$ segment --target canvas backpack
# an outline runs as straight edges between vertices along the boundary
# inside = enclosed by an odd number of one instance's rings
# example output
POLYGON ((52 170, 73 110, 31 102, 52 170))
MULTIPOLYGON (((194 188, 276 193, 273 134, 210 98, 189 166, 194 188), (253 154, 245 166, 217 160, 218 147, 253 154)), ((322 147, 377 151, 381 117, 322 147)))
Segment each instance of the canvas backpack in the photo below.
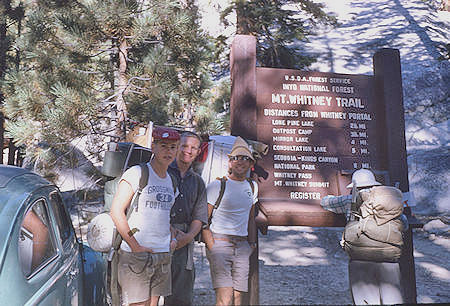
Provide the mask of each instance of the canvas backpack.
POLYGON ((352 209, 352 213, 356 219, 348 222, 344 229, 341 244, 352 260, 359 260, 381 262, 398 262, 402 252, 403 244, 403 235, 404 225, 400 218, 403 211, 403 207, 402 194, 400 190, 394 187, 384 186, 376 186, 358 193, 359 208, 352 209))
MULTIPOLYGON (((102 174, 109 179, 105 182, 104 191, 104 212, 109 212, 111 208, 112 202, 122 175, 125 171, 133 166, 146 163, 150 161, 153 154, 150 149, 133 143, 118 143, 118 148, 114 151, 107 151, 105 154, 102 170, 102 174)), ((177 186, 177 179, 169 173, 172 181, 173 188, 175 193, 177 186)))
MULTIPOLYGON (((112 222, 108 219, 113 199, 118 188, 119 183, 124 172, 133 166, 139 165, 141 170, 141 177, 139 183, 138 189, 135 194, 127 212, 127 218, 128 220, 133 210, 138 210, 138 205, 139 195, 148 183, 149 171, 147 164, 150 161, 153 154, 149 148, 143 147, 134 143, 126 143, 122 142, 116 144, 115 149, 106 152, 104 158, 102 172, 109 180, 105 183, 104 192, 104 206, 103 213, 91 220, 91 224, 96 224, 95 219, 104 219, 97 222, 97 227, 101 231, 88 231, 88 243, 90 236, 96 235, 103 235, 108 238, 103 240, 105 242, 98 245, 102 246, 98 249, 93 247, 94 250, 102 252, 110 252, 118 249, 122 240, 115 229, 114 229, 112 242, 110 241, 111 233, 110 225, 114 226, 112 222), (111 242, 113 247, 106 248, 111 242)), ((177 185, 177 179, 169 173, 171 179, 174 192, 176 195, 177 185)), ((112 255, 108 256, 110 261, 112 255)), ((136 229, 131 230, 136 232, 136 229)))

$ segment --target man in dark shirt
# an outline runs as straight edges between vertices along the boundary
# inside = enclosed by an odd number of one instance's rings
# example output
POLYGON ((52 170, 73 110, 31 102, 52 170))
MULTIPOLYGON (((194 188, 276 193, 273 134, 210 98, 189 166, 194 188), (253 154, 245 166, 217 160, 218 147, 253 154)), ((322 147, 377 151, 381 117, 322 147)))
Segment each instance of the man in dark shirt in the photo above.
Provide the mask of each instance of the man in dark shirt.
POLYGON ((200 231, 203 225, 207 223, 207 205, 205 184, 200 176, 192 170, 192 164, 200 152, 201 139, 197 134, 190 132, 184 132, 181 136, 181 140, 179 150, 175 161, 170 165, 168 170, 171 175, 177 178, 180 195, 177 198, 171 210, 171 226, 177 230, 176 237, 177 246, 172 258, 172 295, 165 298, 165 305, 192 305, 193 288, 195 277, 195 272, 193 262, 193 239, 200 231))

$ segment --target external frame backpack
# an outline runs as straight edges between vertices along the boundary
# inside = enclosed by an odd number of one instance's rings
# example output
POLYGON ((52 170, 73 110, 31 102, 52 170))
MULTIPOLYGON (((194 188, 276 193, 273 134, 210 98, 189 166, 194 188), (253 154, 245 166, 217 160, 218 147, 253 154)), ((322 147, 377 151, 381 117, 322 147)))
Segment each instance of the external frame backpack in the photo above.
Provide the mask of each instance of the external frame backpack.
MULTIPOLYGON (((122 241, 122 238, 117 231, 111 218, 109 211, 104 211, 103 213, 99 214, 92 219, 88 225, 87 238, 88 244, 94 251, 103 252, 109 252, 116 251, 119 247, 122 241)), ((128 220, 133 210, 138 205, 139 197, 143 189, 147 185, 149 173, 147 165, 143 163, 139 165, 141 169, 141 177, 139 181, 139 185, 137 190, 133 196, 130 206, 127 210, 126 216, 128 220)), ((132 229, 133 235, 138 229, 132 229)))
MULTIPOLYGON (((110 143, 110 150, 105 153, 102 169, 102 173, 108 179, 105 184, 104 191, 104 205, 103 212, 92 219, 89 224, 88 229, 88 243, 93 250, 100 252, 110 252, 114 247, 115 243, 121 244, 114 239, 120 239, 115 231, 115 227, 109 215, 113 199, 118 187, 119 183, 124 172, 131 167, 136 165, 140 165, 142 174, 139 184, 139 189, 135 195, 135 197, 128 210, 130 213, 135 207, 137 208, 138 198, 141 190, 147 185, 148 177, 148 167, 143 165, 150 161, 153 154, 149 148, 143 147, 134 143, 121 142, 117 143, 110 143)), ((176 194, 177 180, 169 172, 171 178, 174 191, 176 194)))
POLYGON ((341 244, 352 260, 357 260, 381 262, 398 262, 402 252, 404 223, 400 220, 403 210, 402 194, 400 190, 394 187, 384 186, 376 186, 359 193, 359 200, 361 204, 358 210, 352 210, 352 214, 356 217, 356 220, 349 221, 344 229, 341 244))

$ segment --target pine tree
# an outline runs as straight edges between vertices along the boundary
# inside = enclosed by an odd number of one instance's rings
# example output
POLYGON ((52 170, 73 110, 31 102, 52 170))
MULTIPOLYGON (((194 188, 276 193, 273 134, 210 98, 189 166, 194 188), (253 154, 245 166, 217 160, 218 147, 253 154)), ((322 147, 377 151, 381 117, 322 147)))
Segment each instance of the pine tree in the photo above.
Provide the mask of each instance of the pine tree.
POLYGON ((16 46, 25 52, 21 68, 18 72, 11 71, 6 75, 3 87, 5 94, 5 112, 8 116, 7 130, 17 143, 26 145, 30 156, 51 162, 57 159, 55 151, 68 152, 73 139, 87 138, 93 152, 97 152, 106 138, 123 139, 125 130, 130 119, 145 122, 152 120, 158 125, 176 121, 183 104, 191 105, 201 101, 202 91, 209 86, 207 75, 207 65, 210 48, 207 37, 200 31, 196 21, 195 5, 172 0, 151 1, 147 0, 84 0, 80 1, 40 0, 33 2, 26 13, 26 32, 16 46))
MULTIPOLYGON (((18 36, 20 36, 22 19, 23 19, 23 7, 21 1, 0 0, 0 84, 2 83, 5 77, 6 73, 9 69, 18 69, 20 57, 19 50, 13 50, 13 43, 18 36)), ((0 152, 3 152, 5 140, 4 135, 4 122, 5 118, 1 108, 4 100, 4 95, 0 86, 0 152)), ((16 149, 13 143, 9 142, 8 148, 9 146, 8 164, 14 164, 15 160, 15 153, 16 149)), ((3 154, 0 154, 0 163, 3 163, 3 154)))
MULTIPOLYGON (((0 3, 0 81, 3 80, 6 70, 6 65, 7 43, 7 38, 6 34, 7 30, 7 12, 10 8, 11 4, 9 0, 1 0, 0 3)), ((0 164, 4 163, 3 162, 3 155, 4 133, 4 116, 3 112, 0 112, 0 164)), ((0 90, 0 106, 2 105, 4 99, 3 94, 0 90)))
MULTIPOLYGON (((233 11, 236 15, 236 34, 254 35, 257 39, 257 60, 259 65, 268 67, 283 68, 293 68, 300 69, 308 66, 315 61, 313 57, 302 55, 302 51, 295 43, 299 41, 307 40, 308 35, 312 35, 314 26, 319 23, 335 25, 336 21, 335 17, 327 15, 323 10, 323 5, 310 0, 233 0, 230 5, 221 12, 221 20, 225 25, 229 25, 227 18, 233 11)), ((219 41, 225 41, 224 37, 219 37, 219 41)))

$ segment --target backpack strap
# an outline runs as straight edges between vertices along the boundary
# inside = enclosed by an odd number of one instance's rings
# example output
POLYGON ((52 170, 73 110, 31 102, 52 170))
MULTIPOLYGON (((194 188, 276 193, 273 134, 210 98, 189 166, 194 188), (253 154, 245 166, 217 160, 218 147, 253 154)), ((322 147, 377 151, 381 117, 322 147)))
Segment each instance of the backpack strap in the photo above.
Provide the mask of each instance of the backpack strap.
POLYGON ((254 188, 253 179, 249 178, 246 179, 248 183, 249 183, 251 188, 252 194, 254 194, 254 188))
POLYGON ((141 163, 139 165, 141 169, 141 176, 139 182, 138 190, 136 192, 134 196, 130 207, 127 212, 127 220, 129 219, 134 208, 135 207, 136 208, 136 212, 138 212, 138 203, 139 197, 146 186, 148 182, 149 175, 149 171, 148 167, 146 163, 141 163))
POLYGON ((173 191, 174 191, 174 195, 176 194, 178 183, 177 184, 177 179, 174 175, 169 172, 167 172, 169 175, 171 179, 172 183, 173 191))
MULTIPOLYGON (((220 188, 219 195, 214 205, 213 210, 213 211, 218 208, 220 204, 224 194, 226 185, 227 177, 226 176, 220 177, 218 177, 215 179, 220 180, 220 188)), ((211 224, 212 218, 213 213, 212 212, 208 219, 208 226, 211 224)))
POLYGON ((226 176, 222 176, 224 177, 216 178, 221 181, 219 182, 221 183, 220 188, 219 195, 214 205, 214 209, 217 209, 219 206, 223 197, 225 190, 227 178, 226 176))
MULTIPOLYGON (((217 209, 219 206, 223 197, 225 190, 227 178, 228 177, 225 176, 216 178, 218 181, 219 179, 221 184, 220 187, 219 195, 214 205, 214 206, 213 210, 217 209)), ((254 187, 253 180, 250 178, 246 178, 247 182, 249 183, 251 188, 252 194, 254 194, 254 187)), ((208 223, 209 226, 211 224, 212 214, 211 215, 209 218, 208 223)))

